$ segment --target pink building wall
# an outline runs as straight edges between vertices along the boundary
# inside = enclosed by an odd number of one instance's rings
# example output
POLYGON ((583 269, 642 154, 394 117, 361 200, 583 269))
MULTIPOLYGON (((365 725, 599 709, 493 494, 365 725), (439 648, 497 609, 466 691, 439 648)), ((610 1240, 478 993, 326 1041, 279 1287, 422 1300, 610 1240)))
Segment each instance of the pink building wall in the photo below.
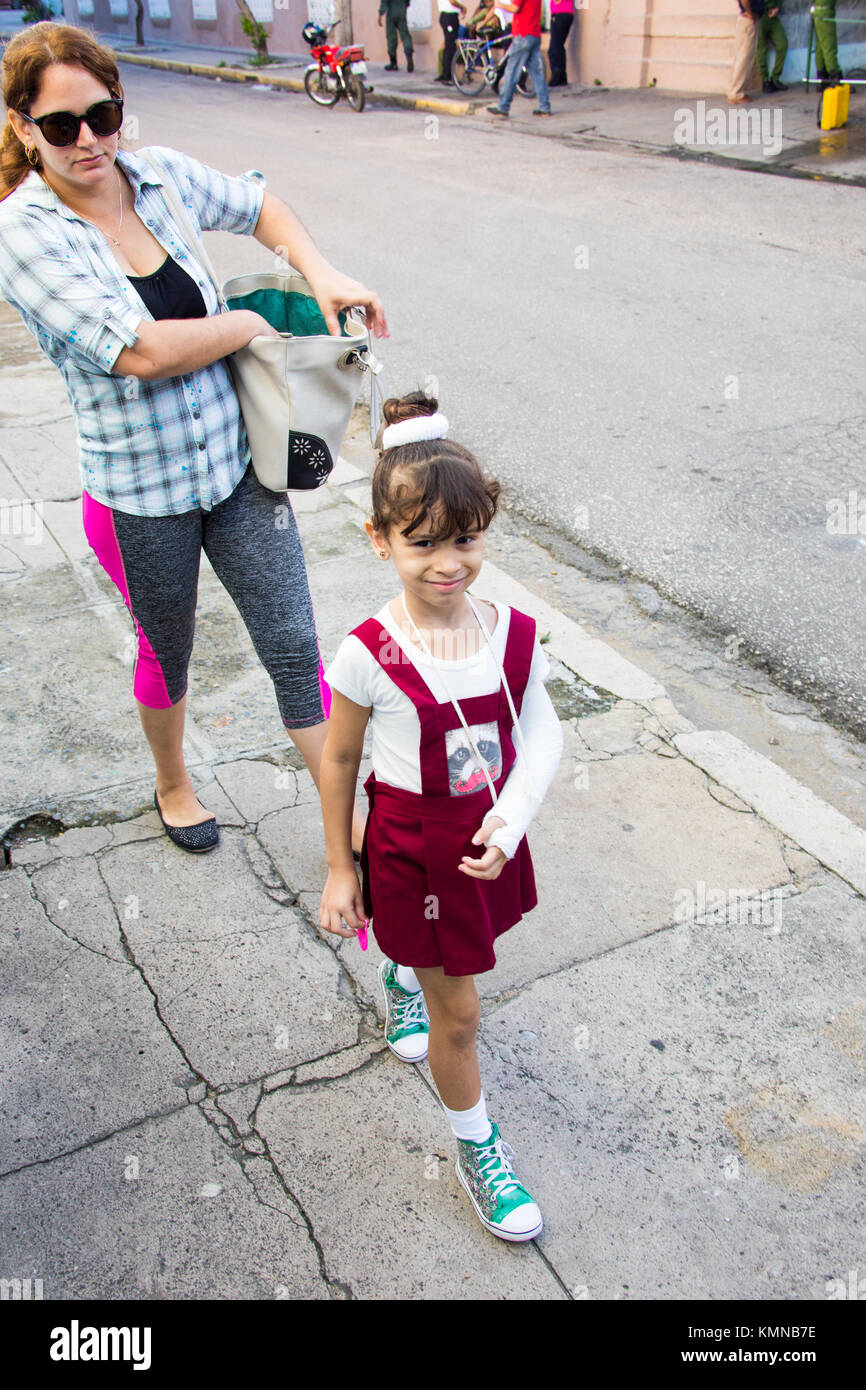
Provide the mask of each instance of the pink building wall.
MULTIPOLYGON (((614 87, 638 87, 652 84, 661 89, 712 94, 725 91, 732 58, 735 21, 738 11, 736 0, 576 0, 578 7, 568 43, 569 76, 572 80, 614 87)), ((240 25, 240 14, 233 0, 218 0, 216 20, 195 20, 192 0, 170 0, 171 20, 151 19, 149 3, 145 5, 144 35, 149 40, 251 51, 240 25)), ((268 44, 274 54, 307 53, 300 32, 308 17, 307 0, 277 0, 268 44)), ((92 0, 93 15, 79 14, 82 0, 65 0, 66 18, 104 34, 134 35, 135 0, 129 0, 127 14, 120 19, 112 16, 110 0, 92 0)), ((353 0, 354 41, 364 45, 372 62, 387 62, 384 29, 377 26, 378 0, 353 0)), ((413 31, 418 70, 435 70, 442 39, 436 0, 431 0, 432 28, 413 31)), ((398 61, 403 66, 402 49, 398 61)))

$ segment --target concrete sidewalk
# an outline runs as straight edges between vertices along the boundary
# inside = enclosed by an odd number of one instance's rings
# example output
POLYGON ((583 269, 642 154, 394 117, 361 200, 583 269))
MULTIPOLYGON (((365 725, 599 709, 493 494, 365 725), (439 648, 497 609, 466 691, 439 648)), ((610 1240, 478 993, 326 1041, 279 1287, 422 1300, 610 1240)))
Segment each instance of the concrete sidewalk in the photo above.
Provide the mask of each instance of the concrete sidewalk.
MULTIPOLYGON (((552 119, 532 116, 534 101, 515 95, 507 126, 485 111, 495 97, 487 87, 476 100, 468 100, 454 87, 442 87, 429 72, 386 72, 382 65, 368 64, 372 106, 399 107, 442 115, 476 119, 589 148, 617 149, 621 152, 729 163, 737 167, 797 177, 817 177, 859 184, 866 183, 866 118, 862 110, 862 87, 853 87, 849 122, 842 130, 823 132, 817 127, 818 89, 793 83, 788 91, 767 96, 756 93, 751 107, 729 108, 724 97, 668 92, 658 89, 604 89, 600 84, 572 85, 551 90, 552 119)), ((274 63, 264 68, 250 67, 246 55, 237 51, 151 43, 141 50, 125 37, 102 35, 104 41, 113 45, 124 65, 136 64, 226 81, 257 82, 289 92, 303 92, 303 72, 310 60, 309 53, 278 55, 274 63)))
MULTIPOLYGON (((384 1047, 375 974, 380 954, 319 933, 318 903, 326 871, 318 796, 280 727, 272 692, 234 609, 205 562, 191 688, 188 758, 197 786, 224 826, 222 847, 201 859, 181 853, 163 836, 151 803, 154 779, 130 695, 129 618, 81 536, 73 426, 59 377, 1 305, 6 360, 0 363, 0 494, 4 500, 0 771, 0 829, 7 828, 8 866, 0 875, 3 995, 2 1278, 42 1279, 45 1298, 824 1299, 829 1282, 864 1267, 866 833, 726 732, 697 729, 676 711, 662 685, 540 597, 552 557, 501 518, 477 592, 507 598, 536 615, 553 666, 550 689, 564 724, 565 757, 531 835, 540 906, 501 941, 496 970, 480 979, 484 1090, 547 1221, 539 1241, 511 1247, 482 1231, 455 1177, 453 1144, 426 1067, 404 1067, 384 1047)), ((393 593, 393 575, 375 559, 362 528, 372 458, 360 408, 337 472, 316 495, 293 494, 326 661, 348 629, 393 593)))

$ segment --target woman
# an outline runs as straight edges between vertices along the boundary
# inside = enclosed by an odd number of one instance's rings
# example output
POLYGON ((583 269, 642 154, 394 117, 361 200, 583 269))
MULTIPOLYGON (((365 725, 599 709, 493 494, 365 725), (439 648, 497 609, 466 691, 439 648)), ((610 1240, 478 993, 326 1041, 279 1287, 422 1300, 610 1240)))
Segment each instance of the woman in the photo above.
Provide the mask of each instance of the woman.
POLYGON ((444 43, 441 73, 434 80, 439 83, 452 84, 451 69, 460 25, 466 14, 466 8, 461 0, 438 0, 439 21, 443 34, 444 43))
POLYGON ((550 70, 549 87, 568 85, 567 75, 566 42, 573 23, 575 9, 574 0, 551 0, 550 9, 551 16, 548 55, 550 70))
MULTIPOLYGON (((159 176, 143 156, 118 149, 123 93, 113 53, 81 29, 48 22, 29 27, 6 45, 2 67, 2 91, 8 110, 0 141, 0 294, 17 310, 63 376, 78 425, 85 530, 91 545, 131 611, 138 645, 133 689, 156 766, 155 804, 170 838, 184 849, 201 853, 219 842, 216 821, 197 800, 182 754, 188 664, 192 646, 198 573, 202 548, 235 602, 275 687, 280 714, 317 785, 329 696, 323 676, 302 550, 290 507, 288 526, 274 526, 274 494, 258 485, 238 404, 224 358, 258 335, 278 336, 265 320, 251 311, 219 312, 213 284, 175 227, 160 191, 162 181, 172 179, 199 228, 252 234, 266 247, 283 255, 308 279, 332 333, 341 307, 365 306, 367 326, 379 337, 388 333, 379 297, 331 267, 288 207, 264 189, 260 173, 231 178, 173 149, 158 149, 159 176)), ((352 840, 360 848, 364 817, 356 804, 352 840)))

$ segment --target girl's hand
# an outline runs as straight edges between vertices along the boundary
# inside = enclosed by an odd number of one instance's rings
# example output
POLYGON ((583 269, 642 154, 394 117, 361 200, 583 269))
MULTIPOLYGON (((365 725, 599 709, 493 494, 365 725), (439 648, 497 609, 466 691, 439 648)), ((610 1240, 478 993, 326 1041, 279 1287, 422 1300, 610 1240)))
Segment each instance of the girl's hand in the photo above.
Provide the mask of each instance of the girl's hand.
POLYGON ((357 874, 354 869, 330 871, 323 891, 320 908, 320 925, 326 931, 347 938, 353 938, 364 924, 364 910, 363 897, 357 874), (348 925, 344 925, 343 918, 348 925))
POLYGON ((339 336, 338 311, 358 305, 365 307, 365 320, 367 328, 377 337, 389 337, 384 310, 379 297, 358 282, 330 268, 321 276, 309 281, 326 321, 329 333, 334 336, 339 336))
MULTIPOLYGON (((473 877, 489 880, 494 880, 498 877, 507 861, 507 855, 497 846, 492 846, 479 858, 463 855, 458 869, 473 877)), ((488 817, 472 838, 472 843, 485 843, 494 830, 507 824, 501 817, 494 815, 488 817)))

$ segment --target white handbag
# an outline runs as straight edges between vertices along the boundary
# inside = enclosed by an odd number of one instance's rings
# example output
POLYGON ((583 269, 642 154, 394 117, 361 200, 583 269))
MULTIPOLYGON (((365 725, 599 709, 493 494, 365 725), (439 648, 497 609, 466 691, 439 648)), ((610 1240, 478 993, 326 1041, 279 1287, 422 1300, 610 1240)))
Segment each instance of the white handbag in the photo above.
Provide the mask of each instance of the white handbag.
POLYGON ((255 475, 264 486, 275 491, 317 489, 331 473, 367 372, 371 380, 370 427, 372 439, 380 425, 382 392, 377 378, 382 367, 371 351, 370 334, 364 322, 348 312, 340 314, 342 337, 328 335, 324 318, 307 280, 292 271, 250 274, 232 278, 221 286, 201 239, 185 209, 169 172, 146 152, 142 152, 163 180, 163 195, 173 217, 208 272, 216 290, 221 312, 230 309, 254 309, 282 334, 280 338, 260 336, 225 358, 234 382, 249 441, 255 475))

